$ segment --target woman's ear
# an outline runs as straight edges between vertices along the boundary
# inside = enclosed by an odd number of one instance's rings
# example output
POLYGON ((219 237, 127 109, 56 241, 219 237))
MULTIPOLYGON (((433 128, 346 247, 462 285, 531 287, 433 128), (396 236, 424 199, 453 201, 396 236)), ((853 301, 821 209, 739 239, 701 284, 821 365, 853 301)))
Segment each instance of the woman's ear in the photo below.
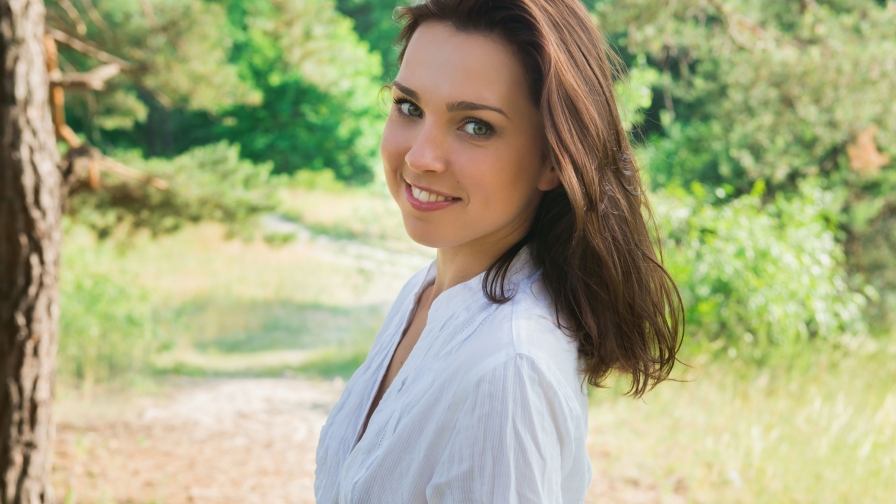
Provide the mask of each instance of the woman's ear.
POLYGON ((557 170, 554 165, 549 165, 542 173, 541 177, 538 182, 537 187, 540 191, 546 192, 554 189, 560 185, 561 181, 557 170))

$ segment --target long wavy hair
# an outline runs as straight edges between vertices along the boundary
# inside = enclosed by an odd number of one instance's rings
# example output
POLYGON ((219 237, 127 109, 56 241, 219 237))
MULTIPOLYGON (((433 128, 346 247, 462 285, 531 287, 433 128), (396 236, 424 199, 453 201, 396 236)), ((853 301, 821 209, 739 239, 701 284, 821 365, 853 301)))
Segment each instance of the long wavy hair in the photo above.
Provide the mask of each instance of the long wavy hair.
POLYGON ((662 264, 662 252, 655 238, 655 224, 627 136, 617 110, 613 84, 615 72, 607 45, 580 0, 431 0, 396 9, 396 19, 404 23, 398 39, 401 65, 409 40, 423 23, 445 22, 459 31, 497 36, 514 48, 524 69, 532 101, 542 111, 548 155, 563 184, 544 194, 528 234, 491 265, 484 276, 483 289, 490 300, 499 304, 508 300, 503 283, 513 258, 528 244, 553 303, 558 326, 577 340, 579 354, 584 363, 584 375, 592 386, 601 386, 614 370, 632 378, 629 394, 638 397, 669 376, 682 340, 684 317, 679 291, 662 264))

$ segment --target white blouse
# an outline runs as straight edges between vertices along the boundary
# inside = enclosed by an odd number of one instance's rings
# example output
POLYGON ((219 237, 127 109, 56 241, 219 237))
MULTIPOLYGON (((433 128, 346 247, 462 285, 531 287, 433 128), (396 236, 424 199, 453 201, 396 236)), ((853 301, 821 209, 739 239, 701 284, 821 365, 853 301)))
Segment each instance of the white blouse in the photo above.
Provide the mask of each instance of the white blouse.
POLYGON ((482 275, 446 290, 434 300, 421 336, 373 414, 363 437, 358 440, 365 417, 422 291, 435 280, 435 263, 415 274, 403 288, 388 315, 364 364, 354 373, 322 429, 317 454, 315 490, 317 504, 516 503, 583 503, 591 477, 591 465, 586 451, 587 399, 574 340, 556 328, 549 298, 525 248, 511 266, 505 285, 517 294, 503 305, 489 302, 482 292, 482 275))

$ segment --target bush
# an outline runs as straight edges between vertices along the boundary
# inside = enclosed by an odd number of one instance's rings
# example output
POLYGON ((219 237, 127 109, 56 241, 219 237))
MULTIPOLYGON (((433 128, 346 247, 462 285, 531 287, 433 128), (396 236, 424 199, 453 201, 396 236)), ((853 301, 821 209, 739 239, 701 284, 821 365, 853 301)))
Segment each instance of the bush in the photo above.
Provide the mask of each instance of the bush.
POLYGON ((78 382, 88 389, 94 383, 135 376, 145 369, 148 359, 158 342, 154 329, 149 293, 128 277, 126 273, 113 269, 116 253, 111 242, 96 242, 85 228, 68 225, 60 279, 61 306, 58 367, 61 378, 78 382))
POLYGON ((346 186, 344 182, 338 179, 333 171, 328 169, 317 170, 319 171, 305 170, 299 170, 295 172, 287 179, 286 183, 292 188, 336 192, 344 190, 346 186))
POLYGON ((685 302, 689 339, 693 343, 724 351, 733 357, 740 353, 759 360, 774 348, 797 348, 808 340, 819 338, 833 340, 844 336, 865 334, 867 329, 862 310, 866 301, 865 296, 850 286, 844 267, 844 252, 835 235, 838 206, 833 195, 809 181, 802 184, 797 195, 776 197, 763 205, 763 184, 758 182, 750 194, 726 202, 726 191, 720 188, 710 195, 700 184, 693 184, 690 193, 680 188, 669 188, 655 194, 654 203, 660 228, 669 237, 665 244, 666 265, 678 284, 685 302))
POLYGON ((256 216, 275 210, 279 204, 277 194, 279 180, 270 176, 272 163, 255 164, 239 157, 239 147, 221 142, 194 148, 172 159, 156 158, 144 159, 134 152, 119 152, 113 156, 129 166, 166 181, 170 186, 164 191, 143 183, 112 176, 104 177, 101 190, 80 192, 69 198, 70 213, 81 223, 93 229, 101 236, 105 236, 120 228, 147 229, 156 234, 176 231, 185 224, 207 220, 213 220, 227 224, 234 233, 247 233, 256 216))

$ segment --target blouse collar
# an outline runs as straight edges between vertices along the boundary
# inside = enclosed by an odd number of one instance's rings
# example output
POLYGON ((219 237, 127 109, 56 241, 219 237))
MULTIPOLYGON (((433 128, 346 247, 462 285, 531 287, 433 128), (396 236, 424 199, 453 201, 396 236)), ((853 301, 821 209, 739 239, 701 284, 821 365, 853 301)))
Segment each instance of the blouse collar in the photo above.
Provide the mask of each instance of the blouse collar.
MULTIPOLYGON (((488 301, 482 286, 484 271, 473 278, 451 287, 439 295, 434 301, 430 310, 430 321, 433 315, 453 312, 471 303, 488 301)), ((510 264, 504 282, 504 292, 509 296, 513 296, 525 282, 539 271, 535 264, 530 251, 530 246, 526 245, 519 251, 510 264)), ((424 290, 434 282, 437 270, 435 259, 429 266, 425 275, 417 290, 413 299, 417 300, 424 290)))

